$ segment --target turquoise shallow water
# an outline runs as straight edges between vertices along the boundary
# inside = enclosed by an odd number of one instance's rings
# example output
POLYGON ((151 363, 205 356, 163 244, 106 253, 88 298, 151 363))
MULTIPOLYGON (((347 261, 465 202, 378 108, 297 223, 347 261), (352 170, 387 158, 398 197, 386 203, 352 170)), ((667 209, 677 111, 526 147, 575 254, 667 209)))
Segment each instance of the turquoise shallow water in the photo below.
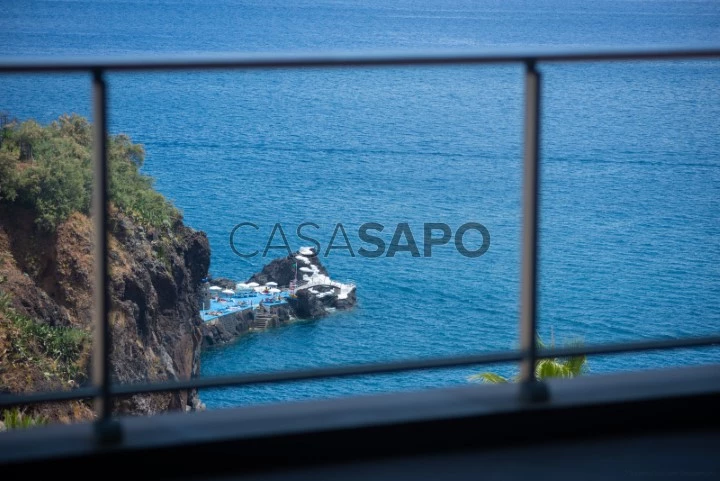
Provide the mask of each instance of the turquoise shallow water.
MULTIPOLYGON (((234 344, 205 352, 202 361, 203 375, 435 356, 512 348, 517 342, 519 263, 522 72, 519 66, 499 67, 136 74, 110 74, 111 130, 127 133, 147 147, 146 171, 157 179, 157 187, 183 210, 187 224, 207 232, 213 248, 212 274, 246 279, 270 258, 239 258, 228 245, 234 225, 247 221, 259 225, 258 233, 247 230, 237 246, 243 250, 263 249, 274 223, 282 223, 292 248, 307 244, 294 234, 303 221, 318 224, 302 231, 320 240, 324 252, 338 222, 345 227, 355 254, 335 249, 323 260, 334 278, 357 282, 359 305, 354 311, 244 337, 234 344), (387 226, 381 236, 388 244, 398 223, 407 222, 420 241, 424 222, 444 222, 454 230, 465 222, 481 222, 492 238, 489 252, 475 260, 461 256, 450 245, 434 248, 432 258, 415 258, 406 253, 372 259, 359 257, 358 227, 369 221, 387 226)), ((680 61, 616 64, 543 65, 542 188, 539 331, 545 340, 594 343, 717 333, 720 326, 720 63, 680 61)), ((159 1, 17 1, 0 4, 0 42, 7 47, 1 55, 120 55, 246 51, 408 49, 439 48, 466 49, 626 46, 711 45, 720 38, 720 3, 673 1, 530 2, 228 1, 159 1)), ((474 368, 204 391, 201 399, 212 407, 464 384, 474 368)), ((48 121, 69 110, 89 115, 89 79, 84 75, 59 76, 5 76, 0 79, 0 110, 48 121)), ((593 373, 720 361, 718 348, 595 358, 588 364, 593 373)), ((480 236, 469 233, 468 247, 479 247, 480 236)))

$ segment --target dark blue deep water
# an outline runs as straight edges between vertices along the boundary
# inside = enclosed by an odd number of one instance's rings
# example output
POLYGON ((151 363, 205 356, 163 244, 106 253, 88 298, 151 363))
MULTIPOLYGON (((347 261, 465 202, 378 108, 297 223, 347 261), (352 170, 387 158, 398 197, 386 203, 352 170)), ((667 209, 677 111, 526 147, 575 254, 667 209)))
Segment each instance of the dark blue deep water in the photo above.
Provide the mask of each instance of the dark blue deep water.
MULTIPOLYGON (((324 261, 336 279, 356 281, 360 305, 354 311, 244 337, 232 345, 203 353, 203 375, 284 369, 508 349, 517 346, 520 222, 522 69, 517 66, 487 67, 137 74, 110 74, 111 130, 128 134, 147 148, 146 172, 157 179, 157 188, 181 207, 188 225, 208 233, 213 248, 211 272, 216 276, 247 277, 270 259, 236 257, 229 246, 229 233, 238 222, 258 223, 261 231, 238 244, 244 250, 262 249, 274 223, 281 222, 294 249, 301 245, 294 231, 301 222, 314 222, 324 251, 337 222, 346 227, 354 252, 363 247, 356 230, 365 221, 385 224, 384 239, 388 244, 397 223, 407 222, 420 241, 424 222, 445 222, 455 229, 465 222, 480 222, 489 229, 492 244, 486 255, 470 260, 449 246, 436 247, 431 258, 413 258, 406 252, 371 260, 334 249, 324 261)), ((645 63, 541 65, 544 84, 540 297, 539 328, 544 341, 596 343, 718 333, 720 322, 720 62, 678 61, 645 63)), ((720 41, 720 2, 713 0, 502 1, 194 0, 21 1, 0 1, 1 56, 81 56, 182 54, 279 51, 562 48, 617 46, 716 46, 720 41)), ((455 369, 305 383, 205 391, 200 395, 209 407, 216 407, 462 384, 475 369, 455 369)), ((0 110, 46 122, 67 111, 89 115, 89 78, 84 75, 0 76, 0 110)), ((718 348, 591 358, 590 373, 720 362, 718 348)), ((470 248, 478 246, 479 236, 471 233, 465 238, 470 248)), ((492 367, 512 375, 512 367, 492 367)))

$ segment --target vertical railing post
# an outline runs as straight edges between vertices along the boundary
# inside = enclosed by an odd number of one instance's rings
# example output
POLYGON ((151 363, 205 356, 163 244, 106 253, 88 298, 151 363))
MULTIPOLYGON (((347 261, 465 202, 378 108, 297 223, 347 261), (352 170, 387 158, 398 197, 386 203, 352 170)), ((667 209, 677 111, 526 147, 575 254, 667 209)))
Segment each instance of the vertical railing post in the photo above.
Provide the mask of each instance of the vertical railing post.
POLYGON ((537 273, 539 190, 539 160, 541 80, 534 61, 527 61, 525 72, 524 151, 523 199, 522 254, 520 306, 520 342, 523 355, 520 365, 521 396, 526 400, 535 401, 547 398, 547 391, 544 385, 536 381, 535 370, 537 358, 537 330, 536 322, 537 300, 537 273))
POLYGON ((111 361, 110 356, 111 338, 108 314, 109 306, 108 275, 108 241, 107 237, 108 225, 108 183, 107 140, 107 90, 102 70, 94 70, 93 75, 93 119, 94 125, 93 136, 93 204, 94 258, 95 264, 93 298, 94 309, 93 314, 94 335, 93 382, 99 390, 99 394, 95 401, 96 423, 97 432, 101 442, 112 442, 119 439, 119 425, 112 423, 112 400, 110 391, 111 375, 111 361))

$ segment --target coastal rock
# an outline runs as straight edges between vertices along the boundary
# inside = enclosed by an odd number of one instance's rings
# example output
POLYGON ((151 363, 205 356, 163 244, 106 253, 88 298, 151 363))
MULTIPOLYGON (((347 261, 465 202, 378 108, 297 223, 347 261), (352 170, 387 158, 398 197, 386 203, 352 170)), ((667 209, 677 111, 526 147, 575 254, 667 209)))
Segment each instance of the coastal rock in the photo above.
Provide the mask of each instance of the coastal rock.
MULTIPOLYGON (((134 235, 164 243, 161 248, 151 244, 152 248, 131 252, 127 247, 119 249, 120 254, 126 254, 125 263, 119 263, 131 268, 127 274, 113 277, 111 318, 124 319, 127 327, 118 329, 113 325, 113 373, 120 382, 144 382, 176 379, 187 380, 199 373, 202 322, 198 313, 202 279, 206 277, 210 259, 210 250, 206 235, 179 224, 174 227, 171 235, 162 236, 153 230, 138 232, 134 235), (127 329, 134 324, 135 329, 127 329)), ((120 411, 130 413, 161 412, 168 410, 181 410, 196 404, 197 392, 180 392, 141 396, 120 400, 117 404, 120 411)), ((124 219, 126 225, 132 229, 131 220, 124 219)))
POLYGON ((213 278, 209 281, 213 284, 211 285, 216 285, 224 289, 235 289, 236 281, 232 281, 234 280, 227 278, 221 277, 219 278, 213 278))
MULTIPOLYGON (((204 323, 202 327, 202 344, 203 348, 229 343, 241 335, 246 333, 253 329, 254 324, 258 311, 252 310, 243 310, 220 317, 204 323)), ((268 315, 270 320, 268 327, 276 327, 289 322, 294 319, 293 313, 289 307, 285 305, 280 305, 267 308, 264 313, 268 315)))
POLYGON ((310 293, 308 290, 299 290, 295 299, 291 301, 291 305, 294 311, 299 318, 314 319, 320 318, 327 315, 327 307, 325 303, 315 295, 310 293))
POLYGON ((313 250, 311 254, 303 256, 297 252, 282 258, 276 258, 262 268, 261 272, 255 274, 246 282, 256 282, 263 285, 269 282, 275 282, 280 286, 289 286, 291 282, 297 278, 301 284, 304 273, 303 274, 302 267, 309 268, 314 265, 322 275, 328 276, 327 270, 320 262, 313 250), (299 260, 296 256, 300 256, 299 260))
MULTIPOLYGON (((315 252, 306 247, 299 251, 288 256, 272 260, 259 272, 250 277, 247 282, 256 282, 263 285, 273 281, 280 287, 288 287, 297 280, 295 295, 288 299, 288 304, 262 308, 262 310, 246 310, 233 312, 204 323, 202 327, 202 345, 206 347, 227 343, 259 326, 263 328, 274 327, 287 323, 297 318, 304 319, 316 319, 324 317, 334 310, 353 308, 356 304, 355 285, 339 283, 330 279, 328 271, 321 263, 315 252)), ((234 289, 235 282, 229 279, 217 278, 212 280, 212 284, 234 289)))
POLYGON ((202 327, 202 341, 203 347, 207 347, 227 343, 244 333, 248 332, 254 319, 253 311, 249 310, 243 310, 204 323, 202 327))
POLYGON ((312 248, 301 248, 300 250, 283 258, 275 259, 265 266, 262 271, 253 275, 248 281, 263 284, 270 282, 275 282, 280 286, 288 286, 296 280, 296 294, 289 303, 296 317, 306 319, 316 319, 326 316, 333 310, 352 309, 357 303, 355 286, 351 284, 344 284, 331 279, 328 272, 312 248))
POLYGON ((336 298, 334 307, 339 310, 344 310, 353 308, 357 303, 356 288, 351 288, 348 293, 346 297, 342 298, 336 298))
MULTIPOLYGON (((205 234, 186 227, 181 222, 163 231, 140 226, 121 212, 111 211, 109 244, 110 306, 112 380, 116 383, 137 383, 190 378, 199 373, 202 322, 198 312, 202 281, 207 275, 210 259, 209 243, 205 234)), ((34 226, 34 213, 15 207, 0 212, 0 276, 3 280, 2 291, 8 295, 13 311, 41 324, 74 328, 87 334, 87 344, 78 362, 78 372, 68 385, 87 385, 90 381, 90 342, 92 330, 92 280, 93 276, 92 225, 88 217, 80 213, 73 214, 52 233, 42 232, 34 226)), ((184 410, 198 405, 197 392, 182 392, 131 396, 116 400, 115 412, 127 414, 150 414, 171 410, 184 410)), ((0 389, 9 392, 30 392, 68 388, 27 363, 22 375, 6 370, 0 378, 0 389)), ((89 419, 93 412, 80 402, 71 407, 67 405, 39 407, 40 413, 52 419, 68 420, 89 419)), ((0 338, 9 325, 7 312, 0 315, 0 338)))

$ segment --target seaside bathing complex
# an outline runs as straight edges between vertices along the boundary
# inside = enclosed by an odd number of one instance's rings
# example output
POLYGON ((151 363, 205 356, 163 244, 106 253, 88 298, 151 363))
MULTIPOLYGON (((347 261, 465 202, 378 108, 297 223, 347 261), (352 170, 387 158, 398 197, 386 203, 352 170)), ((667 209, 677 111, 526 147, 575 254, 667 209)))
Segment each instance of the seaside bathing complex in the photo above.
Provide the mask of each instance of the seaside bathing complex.
POLYGON ((298 252, 291 256, 293 260, 294 278, 286 285, 280 287, 276 281, 266 281, 263 286, 257 282, 237 282, 234 289, 224 288, 217 285, 211 285, 207 280, 204 291, 204 296, 200 312, 202 320, 206 322, 247 310, 264 310, 268 308, 288 304, 288 300, 296 298, 298 291, 307 289, 308 293, 320 299, 336 293, 338 299, 347 299, 350 293, 356 286, 351 283, 343 283, 332 280, 329 275, 323 274, 318 266, 311 259, 316 259, 316 253, 311 247, 301 247, 298 252))

